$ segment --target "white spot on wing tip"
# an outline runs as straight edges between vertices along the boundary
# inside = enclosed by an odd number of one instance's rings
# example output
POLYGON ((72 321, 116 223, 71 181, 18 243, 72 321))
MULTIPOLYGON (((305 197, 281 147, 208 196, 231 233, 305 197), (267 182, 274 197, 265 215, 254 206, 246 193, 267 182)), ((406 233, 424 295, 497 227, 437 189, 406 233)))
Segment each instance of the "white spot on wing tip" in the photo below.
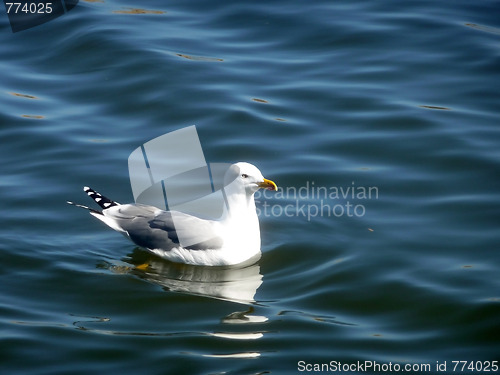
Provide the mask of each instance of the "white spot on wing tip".
POLYGON ((96 203, 97 202, 99 202, 103 199, 101 198, 95 198, 96 203))
POLYGON ((88 187, 86 185, 83 189, 85 192, 90 191, 88 190, 92 190, 88 187))
POLYGON ((107 208, 112 204, 108 202, 106 203, 104 203, 103 206, 107 208))

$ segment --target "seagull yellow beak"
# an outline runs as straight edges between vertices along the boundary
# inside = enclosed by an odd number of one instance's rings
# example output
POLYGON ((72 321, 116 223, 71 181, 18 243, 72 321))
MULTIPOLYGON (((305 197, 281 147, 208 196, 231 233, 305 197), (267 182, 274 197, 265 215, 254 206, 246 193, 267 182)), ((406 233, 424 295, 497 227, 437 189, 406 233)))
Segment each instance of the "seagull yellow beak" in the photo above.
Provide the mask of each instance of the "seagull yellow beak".
POLYGON ((264 178, 264 181, 258 184, 259 188, 265 188, 271 191, 277 191, 277 185, 272 181, 264 178))

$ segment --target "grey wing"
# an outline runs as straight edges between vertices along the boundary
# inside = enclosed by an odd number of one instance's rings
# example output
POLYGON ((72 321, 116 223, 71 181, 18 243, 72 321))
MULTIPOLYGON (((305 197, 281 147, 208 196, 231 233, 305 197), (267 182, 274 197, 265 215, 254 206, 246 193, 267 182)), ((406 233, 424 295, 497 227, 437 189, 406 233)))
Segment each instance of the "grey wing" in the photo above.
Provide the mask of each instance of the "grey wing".
POLYGON ((153 249, 160 249, 168 251, 173 248, 181 246, 188 249, 195 250, 199 250, 216 249, 222 247, 223 241, 214 230, 214 225, 212 221, 208 220, 204 220, 194 216, 179 212, 164 211, 152 206, 136 204, 115 206, 110 213, 106 212, 105 215, 113 219, 128 235, 133 242, 142 247, 153 249))

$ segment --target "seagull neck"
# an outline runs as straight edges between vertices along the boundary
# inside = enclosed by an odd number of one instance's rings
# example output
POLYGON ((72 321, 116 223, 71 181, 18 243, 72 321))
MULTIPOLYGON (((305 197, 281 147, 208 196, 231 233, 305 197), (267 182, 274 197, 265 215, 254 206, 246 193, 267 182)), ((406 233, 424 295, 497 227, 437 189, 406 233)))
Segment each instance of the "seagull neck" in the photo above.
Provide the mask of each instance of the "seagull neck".
POLYGON ((253 217, 257 217, 255 204, 254 195, 236 194, 232 196, 226 195, 226 203, 223 210, 222 221, 229 220, 233 222, 236 220, 243 220, 247 221, 253 217))

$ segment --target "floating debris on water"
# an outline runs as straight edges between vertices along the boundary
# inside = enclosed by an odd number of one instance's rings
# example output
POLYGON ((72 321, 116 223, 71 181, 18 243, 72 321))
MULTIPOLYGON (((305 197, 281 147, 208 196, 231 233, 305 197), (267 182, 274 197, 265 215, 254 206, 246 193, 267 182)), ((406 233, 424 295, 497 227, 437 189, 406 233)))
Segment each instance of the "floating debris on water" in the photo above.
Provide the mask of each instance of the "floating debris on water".
POLYGON ((498 28, 481 25, 476 24, 472 23, 465 23, 465 26, 478 30, 500 35, 500 29, 498 28))
POLYGON ((450 108, 438 106, 424 105, 420 105, 419 107, 428 109, 441 110, 451 110, 450 108))
POLYGON ((176 53, 176 57, 177 56, 190 60, 197 61, 219 62, 225 61, 223 59, 217 58, 207 57, 199 56, 195 56, 184 54, 176 53))
POLYGON ((23 118, 36 119, 43 119, 44 117, 45 116, 37 115, 22 115, 23 118))
POLYGON ((123 10, 119 10, 113 11, 113 13, 118 14, 162 14, 166 13, 166 12, 158 10, 151 10, 136 8, 129 8, 131 9, 123 10))
POLYGON ((13 92, 9 93, 14 96, 19 97, 30 99, 35 99, 35 100, 39 99, 38 97, 31 95, 24 94, 13 92))

